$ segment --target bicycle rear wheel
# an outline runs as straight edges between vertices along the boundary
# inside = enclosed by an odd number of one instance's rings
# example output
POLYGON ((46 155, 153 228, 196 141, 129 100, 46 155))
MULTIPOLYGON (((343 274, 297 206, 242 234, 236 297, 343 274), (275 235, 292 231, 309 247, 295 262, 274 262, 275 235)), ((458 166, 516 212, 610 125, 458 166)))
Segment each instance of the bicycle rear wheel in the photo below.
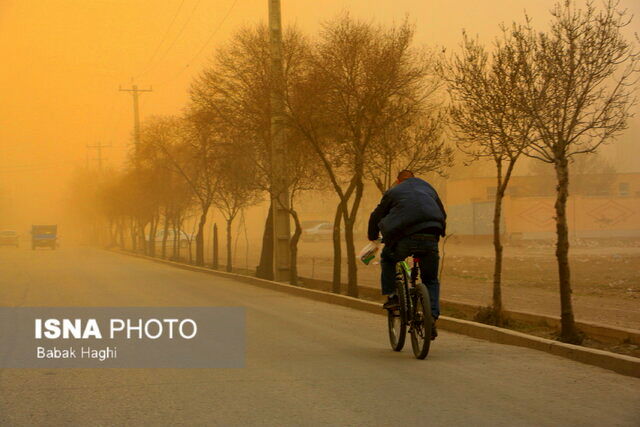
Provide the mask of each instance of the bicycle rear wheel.
POLYGON ((433 319, 431 313, 430 299, 428 291, 425 285, 418 282, 412 290, 412 312, 410 316, 410 329, 412 346, 414 354, 417 359, 424 359, 428 354, 430 348, 432 327, 433 327, 433 319))
POLYGON ((396 291, 399 302, 399 307, 394 310, 388 310, 388 322, 389 338, 391 346, 394 351, 401 351, 405 344, 407 323, 407 296, 405 291, 408 279, 405 271, 399 263, 396 267, 396 291))

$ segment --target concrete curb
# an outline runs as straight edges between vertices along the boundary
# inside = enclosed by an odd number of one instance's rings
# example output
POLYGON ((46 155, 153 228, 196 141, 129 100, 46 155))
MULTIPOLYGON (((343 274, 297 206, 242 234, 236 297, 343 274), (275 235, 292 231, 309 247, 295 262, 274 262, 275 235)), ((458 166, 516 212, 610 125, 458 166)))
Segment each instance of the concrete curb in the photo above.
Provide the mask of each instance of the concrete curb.
MULTIPOLYGON (((613 327, 606 325, 581 321, 576 321, 576 328, 586 335, 595 339, 601 342, 612 344, 625 343, 640 345, 640 331, 634 329, 618 327, 613 327)), ((523 311, 504 310, 504 314, 510 319, 534 324, 539 323, 554 328, 560 328, 560 317, 545 315, 523 311)), ((455 301, 441 299, 441 306, 454 309, 471 316, 477 312, 479 305, 468 304, 455 301)))
MULTIPOLYGON (((576 320, 576 328, 589 337, 593 338, 603 343, 618 344, 626 343, 640 345, 640 330, 620 327, 613 327, 609 325, 587 322, 576 320)), ((504 309, 504 313, 509 319, 534 324, 543 324, 548 327, 560 329, 560 318, 555 316, 541 314, 523 311, 514 311, 504 309)), ((469 318, 473 318, 474 316, 483 305, 468 303, 441 298, 440 302, 441 306, 444 310, 450 309, 464 314, 469 318)), ((298 278, 302 284, 323 285, 323 287, 330 289, 331 285, 331 281, 316 279, 312 279, 302 276, 298 278)), ((361 285, 359 288, 360 294, 366 298, 374 294, 379 297, 379 289, 361 285)))
MULTIPOLYGON (((583 363, 611 370, 624 375, 640 378, 640 358, 633 357, 585 347, 563 343, 518 332, 470 321, 441 316, 438 322, 438 327, 444 330, 498 343, 519 346, 542 351, 583 363)), ((384 314, 380 304, 347 296, 325 292, 243 275, 205 268, 128 252, 114 250, 115 253, 136 257, 186 270, 204 273, 232 279, 259 287, 282 292, 315 300, 343 306, 380 315, 384 314)))

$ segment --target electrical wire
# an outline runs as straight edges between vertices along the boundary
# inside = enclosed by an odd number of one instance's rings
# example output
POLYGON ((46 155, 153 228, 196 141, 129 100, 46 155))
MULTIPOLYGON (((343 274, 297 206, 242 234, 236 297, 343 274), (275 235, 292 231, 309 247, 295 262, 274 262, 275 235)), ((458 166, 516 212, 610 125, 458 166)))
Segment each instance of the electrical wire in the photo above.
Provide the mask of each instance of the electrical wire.
POLYGON ((172 19, 170 23, 167 27, 165 31, 163 36, 150 57, 143 71, 134 78, 138 78, 144 75, 152 68, 151 66, 153 62, 161 47, 166 40, 168 35, 172 28, 186 0, 182 0, 173 15, 172 19))
POLYGON ((238 1, 239 0, 234 0, 227 12, 219 23, 210 34, 205 41, 201 46, 196 53, 187 63, 187 64, 169 78, 161 82, 158 86, 161 86, 173 80, 179 76, 197 59, 214 37, 220 29, 227 19, 233 10, 238 1))
POLYGON ((167 55, 171 50, 186 28, 191 21, 194 15, 196 10, 201 2, 201 0, 198 0, 195 4, 190 13, 187 19, 182 26, 177 34, 173 39, 173 40, 168 46, 164 53, 156 63, 156 65, 161 63, 167 55))

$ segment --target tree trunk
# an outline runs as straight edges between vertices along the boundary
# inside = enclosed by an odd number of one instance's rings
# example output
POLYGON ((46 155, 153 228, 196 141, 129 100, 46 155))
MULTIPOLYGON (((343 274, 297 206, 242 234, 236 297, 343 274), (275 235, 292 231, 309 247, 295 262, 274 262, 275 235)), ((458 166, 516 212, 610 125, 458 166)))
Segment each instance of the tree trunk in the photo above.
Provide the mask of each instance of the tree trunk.
POLYGON ((500 225, 501 219, 502 201, 504 196, 504 192, 499 178, 496 193, 496 197, 494 209, 493 228, 493 241, 495 253, 495 258, 493 284, 492 310, 493 316, 493 323, 497 326, 503 326, 503 321, 501 285, 501 276, 503 252, 503 247, 501 243, 501 234, 500 225))
POLYGON ((121 249, 125 249, 125 241, 124 234, 125 222, 123 218, 121 218, 119 222, 119 244, 121 249))
POLYGON ((153 257, 155 257, 156 251, 155 236, 156 236, 158 221, 159 223, 159 214, 155 214, 150 223, 149 240, 149 255, 153 257))
POLYGON ((568 187, 569 183, 568 166, 568 159, 563 156, 556 158, 555 165, 557 180, 557 198, 555 203, 556 219, 557 241, 556 254, 558 265, 561 306, 561 330, 560 337, 561 341, 569 343, 580 344, 582 340, 576 328, 575 324, 571 298, 570 269, 568 257, 569 247, 567 218, 566 211, 566 204, 568 197, 568 187))
POLYGON ((145 233, 145 230, 147 223, 142 221, 143 220, 138 220, 137 230, 139 243, 138 244, 141 249, 141 252, 146 255, 148 251, 145 233))
POLYGON ((497 182, 493 224, 493 239, 495 254, 492 306, 492 311, 493 323, 498 326, 504 325, 504 318, 501 287, 501 279, 503 255, 503 247, 501 241, 501 231, 500 227, 502 212, 502 203, 517 159, 519 155, 509 159, 507 169, 503 178, 502 167, 502 158, 495 159, 497 171, 497 182))
POLYGON ((212 268, 214 269, 218 269, 219 267, 219 250, 218 235, 218 231, 217 224, 214 223, 213 232, 213 253, 212 268))
POLYGON ((226 242, 227 246, 226 251, 227 252, 226 257, 226 272, 232 272, 232 249, 231 245, 232 241, 232 226, 233 218, 231 218, 226 220, 226 242))
POLYGON ((179 261, 180 255, 180 251, 179 228, 177 225, 177 220, 176 222, 175 217, 172 221, 173 237, 173 252, 172 259, 175 261, 179 261))
POLYGON ((198 229, 196 237, 196 265, 200 266, 204 266, 204 227, 206 223, 207 215, 208 211, 208 207, 205 208, 203 207, 198 225, 198 229))
POLYGON ((114 218, 109 218, 109 243, 109 247, 113 247, 117 245, 117 223, 112 219, 114 218))
POLYGON ((343 218, 342 201, 337 205, 336 213, 334 218, 333 231, 333 269, 332 292, 335 293, 340 293, 341 289, 341 237, 340 226, 342 218, 343 218))
POLYGON ((360 203, 362 198, 364 185, 362 181, 363 171, 363 166, 360 164, 357 169, 359 171, 354 178, 355 186, 355 193, 353 202, 350 211, 346 200, 343 206, 343 211, 345 226, 345 240, 347 252, 348 281, 347 286, 348 295, 357 298, 359 293, 358 289, 357 272, 357 264, 354 237, 354 227, 360 203))
POLYGON ((137 223, 134 217, 131 220, 130 233, 130 235, 132 243, 132 251, 136 252, 137 250, 137 245, 138 241, 137 234, 137 223))
POLYGON ((297 261, 297 254, 298 244, 302 231, 301 224, 297 213, 294 209, 290 209, 290 213, 294 221, 295 229, 290 241, 290 282, 293 286, 298 284, 297 261))
POLYGON ((166 248, 167 244, 168 236, 169 216, 167 211, 165 211, 163 227, 163 234, 161 250, 161 256, 164 260, 166 257, 166 248))
POLYGON ((274 276, 273 267, 273 237, 272 214, 273 210, 270 204, 263 234, 260 262, 256 269, 256 276, 268 280, 273 280, 274 276))
POLYGON ((358 296, 357 271, 356 257, 353 228, 354 224, 354 217, 348 220, 345 220, 345 238, 347 253, 348 279, 348 295, 357 298, 358 296))

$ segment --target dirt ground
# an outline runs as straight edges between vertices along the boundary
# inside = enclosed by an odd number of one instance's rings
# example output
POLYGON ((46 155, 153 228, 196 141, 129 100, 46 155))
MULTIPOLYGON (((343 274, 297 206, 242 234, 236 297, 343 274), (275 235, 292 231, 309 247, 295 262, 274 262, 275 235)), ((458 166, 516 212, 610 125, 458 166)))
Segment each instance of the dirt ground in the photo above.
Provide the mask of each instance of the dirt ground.
MULTIPOLYGON (((584 295, 636 299, 640 302, 640 278, 638 269, 640 265, 640 242, 628 241, 593 241, 576 241, 570 251, 570 260, 574 295, 584 295)), ((557 287, 557 267, 555 255, 555 247, 552 242, 521 242, 516 245, 505 245, 504 275, 503 279, 506 286, 513 285, 555 291, 557 287)), ((470 245, 452 244, 449 248, 445 247, 445 264, 444 277, 464 280, 468 279, 485 283, 492 282, 494 261, 493 247, 489 245, 470 245), (451 253, 448 257, 447 250, 451 253)))
MULTIPOLYGON (((625 328, 640 330, 640 238, 614 239, 571 239, 570 260, 574 312, 577 320, 625 328)), ((519 240, 504 243, 503 281, 503 302, 506 309, 529 312, 559 317, 560 309, 554 241, 519 240)), ((439 246, 443 265, 441 276, 441 299, 483 306, 489 305, 491 301, 493 276, 494 250, 490 240, 464 241, 454 238, 439 246)), ((328 240, 316 242, 299 242, 299 276, 317 279, 332 280, 332 243, 328 240)), ((253 270, 258 263, 260 252, 258 247, 245 248, 241 242, 234 249, 234 268, 253 270)), ((358 264, 358 284, 379 289, 379 264, 368 265, 358 264)), ((343 265, 342 272, 343 284, 347 279, 345 252, 343 248, 343 265)), ((356 252, 368 242, 361 240, 356 242, 356 252)), ((207 262, 210 263, 210 252, 207 244, 207 262)), ((219 261, 224 264, 224 255, 219 261)))
MULTIPOLYGON (((640 239, 607 240, 581 240, 572 242, 570 253, 574 311, 578 320, 640 330, 640 239)), ((509 309, 558 316, 560 311, 554 242, 548 241, 520 241, 505 244, 503 270, 503 293, 505 307, 509 309)), ((482 305, 489 305, 491 298, 494 256, 493 247, 490 242, 460 242, 448 241, 444 247, 441 298, 453 301, 482 305)), ((330 279, 332 272, 331 246, 329 242, 302 242, 300 246, 299 275, 320 279, 330 279)), ((359 285, 379 287, 379 265, 359 265, 359 285)), ((346 280, 346 265, 343 269, 343 280, 346 280)), ((357 247, 363 246, 366 242, 358 242, 357 247)), ((441 243, 441 258, 443 252, 441 243)))

